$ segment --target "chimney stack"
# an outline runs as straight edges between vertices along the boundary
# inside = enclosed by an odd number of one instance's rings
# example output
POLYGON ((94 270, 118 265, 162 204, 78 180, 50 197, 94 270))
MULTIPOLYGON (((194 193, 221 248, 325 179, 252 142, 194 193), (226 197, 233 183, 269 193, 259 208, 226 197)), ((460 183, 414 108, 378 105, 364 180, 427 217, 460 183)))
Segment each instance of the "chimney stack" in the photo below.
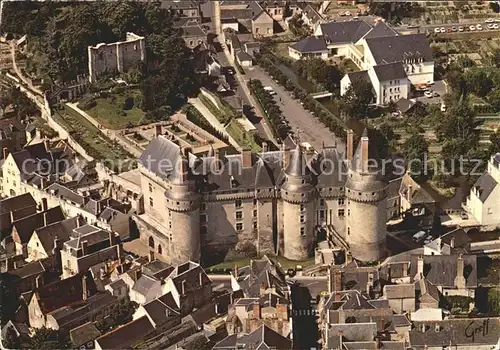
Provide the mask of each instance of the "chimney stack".
POLYGON ((201 272, 199 272, 199 285, 202 286, 203 286, 203 273, 201 272))
POLYGON ((162 125, 160 124, 156 124, 155 127, 155 136, 156 138, 160 136, 162 133, 162 125))
POLYGON ((185 295, 186 293, 186 280, 183 280, 181 284, 181 295, 185 295))
POLYGON ((87 284, 86 274, 85 273, 82 277, 82 298, 83 300, 87 300, 88 297, 87 284))
POLYGON ((48 225, 48 220, 47 215, 48 217, 47 213, 48 214, 47 212, 44 212, 42 213, 43 217, 43 226, 41 227, 44 227, 48 225))
POLYGON ((262 145, 262 152, 265 153, 269 151, 268 144, 267 142, 263 142, 262 145))
POLYGON ((419 255, 417 259, 417 272, 415 278, 415 280, 419 280, 423 277, 424 269, 424 261, 422 255, 419 255))
POLYGON ((369 140, 367 136, 363 136, 361 139, 362 145, 362 160, 361 158, 362 166, 362 170, 363 172, 367 172, 368 171, 369 155, 369 140))
POLYGON ((454 283, 458 290, 459 289, 465 289, 466 285, 466 281, 464 275, 464 262, 462 254, 458 254, 457 265, 457 275, 456 275, 454 283))
POLYGON ((243 149, 241 155, 242 153, 242 167, 245 168, 251 168, 252 166, 252 154, 250 149, 243 149))
POLYGON ((265 285, 263 282, 261 282, 259 287, 260 287, 259 293, 260 291, 260 296, 263 296, 264 295, 266 290, 265 285))
POLYGON ((81 242, 82 256, 85 256, 87 252, 88 245, 88 241, 85 240, 81 242))
POLYGON ((35 279, 35 285, 36 289, 39 289, 41 286, 41 279, 42 275, 38 275, 35 279))
POLYGON ((44 138, 44 144, 46 152, 49 152, 50 150, 50 143, 48 138, 44 138))
POLYGON ((46 211, 48 208, 48 202, 47 198, 42 198, 41 203, 41 209, 42 211, 46 211))
POLYGON ((139 280, 142 275, 142 271, 141 268, 139 268, 134 271, 135 281, 136 283, 139 280))
POLYGON ((286 147, 284 143, 282 143, 281 146, 283 161, 283 169, 285 169, 288 167, 290 156, 289 151, 286 147))
POLYGON ((238 279, 238 264, 234 264, 233 275, 236 280, 238 279))
POLYGON ((9 149, 6 147, 4 147, 3 150, 3 158, 4 160, 8 157, 9 153, 9 149))
POLYGON ((148 261, 151 262, 155 260, 155 255, 154 251, 150 250, 148 254, 148 261))
POLYGON ((353 130, 351 129, 350 128, 347 132, 347 143, 346 147, 347 159, 349 161, 351 161, 353 157, 353 147, 354 139, 353 130))
POLYGON ((258 301, 253 304, 253 317, 256 319, 260 319, 260 305, 258 301))
POLYGON ((455 239, 453 236, 450 241, 450 248, 453 248, 451 249, 455 248, 455 239))
POLYGON ((441 250, 442 240, 440 235, 436 240, 436 247, 438 252, 441 253, 441 250))
POLYGON ((108 237, 109 241, 109 245, 111 248, 114 244, 114 233, 110 231, 109 230, 108 237))
POLYGON ((14 211, 10 211, 10 215, 11 225, 15 220, 15 218, 14 211))
POLYGON ((221 170, 222 166, 220 158, 220 153, 219 149, 216 149, 214 152, 214 166, 213 170, 218 172, 219 171, 221 170))
POLYGON ((413 188, 413 186, 412 185, 408 185, 407 199, 410 204, 411 202, 412 195, 413 191, 412 192, 413 188))
POLYGON ((352 254, 348 251, 346 251, 345 254, 345 263, 346 265, 352 262, 352 254))

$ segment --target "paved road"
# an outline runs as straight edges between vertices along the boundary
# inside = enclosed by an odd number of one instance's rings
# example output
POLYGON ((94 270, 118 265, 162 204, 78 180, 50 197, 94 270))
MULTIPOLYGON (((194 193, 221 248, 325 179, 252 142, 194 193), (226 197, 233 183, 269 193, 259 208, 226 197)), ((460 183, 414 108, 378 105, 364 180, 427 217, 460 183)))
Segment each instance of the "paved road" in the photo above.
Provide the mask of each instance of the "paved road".
MULTIPOLYGON (((280 106, 293 131, 298 129, 301 142, 308 142, 317 150, 321 150, 323 142, 327 146, 331 146, 335 143, 336 137, 332 132, 302 107, 299 101, 293 99, 288 92, 282 86, 277 83, 260 67, 256 66, 248 68, 246 77, 253 79, 258 79, 262 81, 263 85, 272 87, 277 94, 275 97, 279 103, 280 98, 284 104, 280 106)), ((337 137, 337 146, 342 152, 345 146, 341 139, 337 137)))

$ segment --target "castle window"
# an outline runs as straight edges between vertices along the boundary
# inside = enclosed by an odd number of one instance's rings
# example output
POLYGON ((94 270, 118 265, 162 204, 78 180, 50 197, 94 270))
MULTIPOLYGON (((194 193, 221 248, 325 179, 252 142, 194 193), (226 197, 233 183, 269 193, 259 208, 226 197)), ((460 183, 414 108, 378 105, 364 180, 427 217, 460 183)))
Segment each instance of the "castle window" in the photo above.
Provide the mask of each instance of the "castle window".
POLYGON ((300 210, 301 212, 305 210, 305 208, 304 204, 300 204, 300 210))
POLYGON ((200 222, 203 224, 207 222, 207 215, 205 214, 201 214, 200 217, 200 222))
POLYGON ((253 204, 254 206, 257 205, 257 199, 253 199, 253 204))
POLYGON ((153 198, 150 197, 149 202, 149 204, 152 208, 153 206, 153 198))
POLYGON ((339 198, 338 201, 338 205, 344 205, 345 203, 345 199, 343 198, 339 198))
POLYGON ((172 216, 172 212, 171 211, 167 209, 168 211, 168 217, 171 218, 172 216))
POLYGON ((172 221, 169 220, 168 225, 169 225, 169 229, 172 229, 172 221))
POLYGON ((347 214, 349 217, 350 215, 350 209, 348 209, 347 214))
POLYGON ((240 200, 236 200, 235 203, 235 207, 237 208, 241 208, 242 206, 242 201, 240 200))
POLYGON ((338 216, 340 217, 344 217, 345 215, 345 210, 343 209, 338 209, 338 216))
POLYGON ((206 204, 205 203, 201 203, 200 206, 200 211, 206 211, 206 204))
POLYGON ((137 51, 137 45, 134 45, 134 51, 137 51))
POLYGON ((253 224, 253 230, 257 230, 258 229, 258 225, 257 221, 254 221, 253 224))
POLYGON ((207 227, 206 225, 202 225, 200 228, 200 234, 207 234, 207 227))
POLYGON ((253 211, 253 217, 256 218, 257 216, 257 211, 255 208, 253 211))
POLYGON ((151 183, 149 183, 149 192, 153 192, 153 187, 151 183))
POLYGON ((243 223, 237 223, 236 226, 236 231, 240 232, 243 231, 243 223))
POLYGON ((152 236, 150 236, 148 242, 149 247, 153 248, 154 250, 155 246, 154 240, 152 236))
POLYGON ((322 206, 322 208, 325 204, 325 203, 324 199, 320 199, 320 206, 322 206))
POLYGON ((347 230, 347 234, 350 235, 350 227, 348 227, 347 230))
POLYGON ((375 192, 372 192, 372 196, 375 196, 375 192))
POLYGON ((305 217, 306 216, 302 215, 300 217, 300 223, 304 223, 305 221, 305 217))
POLYGON ((301 227, 300 230, 300 235, 303 236, 305 235, 305 227, 301 227))
POLYGON ((160 243, 158 246, 157 252, 158 250, 158 254, 160 254, 161 256, 162 252, 162 247, 160 243))
POLYGON ((241 220, 243 218, 243 214, 242 211, 237 211, 236 214, 236 218, 237 220, 241 220))
POLYGON ((322 220, 325 219, 325 212, 324 210, 320 210, 319 213, 320 220, 321 218, 322 220))

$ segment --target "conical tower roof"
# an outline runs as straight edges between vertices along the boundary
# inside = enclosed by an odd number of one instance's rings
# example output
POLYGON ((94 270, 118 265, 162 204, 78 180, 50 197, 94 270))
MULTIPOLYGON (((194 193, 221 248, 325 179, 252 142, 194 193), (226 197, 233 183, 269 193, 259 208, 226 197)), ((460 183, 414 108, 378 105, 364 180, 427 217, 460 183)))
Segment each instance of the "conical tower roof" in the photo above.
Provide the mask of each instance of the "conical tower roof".
POLYGON ((290 176, 299 177, 305 176, 309 174, 309 169, 307 165, 301 149, 299 144, 297 143, 295 150, 291 154, 289 163, 285 171, 286 175, 290 176))

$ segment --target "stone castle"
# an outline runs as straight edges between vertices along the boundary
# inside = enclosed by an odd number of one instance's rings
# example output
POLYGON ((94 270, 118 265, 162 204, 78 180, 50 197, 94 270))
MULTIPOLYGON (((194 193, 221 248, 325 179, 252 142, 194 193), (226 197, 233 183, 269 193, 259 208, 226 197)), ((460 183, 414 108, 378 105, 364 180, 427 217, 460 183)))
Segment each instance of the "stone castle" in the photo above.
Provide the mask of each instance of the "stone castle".
POLYGON ((145 38, 130 32, 126 32, 126 40, 107 44, 105 43, 101 43, 95 46, 88 46, 89 79, 91 83, 95 82, 99 76, 106 72, 125 72, 137 61, 145 61, 145 38))
POLYGON ((369 142, 366 130, 354 152, 353 133, 348 131, 346 153, 334 147, 324 147, 320 152, 312 154, 302 149, 297 142, 292 148, 283 146, 277 151, 270 151, 264 143, 261 154, 245 150, 238 154, 222 155, 216 150, 202 157, 194 155, 160 134, 150 143, 139 159, 140 184, 144 202, 144 213, 136 216, 141 239, 158 254, 171 263, 189 260, 199 261, 202 253, 204 257, 236 251, 243 254, 247 249, 260 254, 278 253, 291 260, 304 260, 313 254, 316 241, 324 239, 350 250, 354 258, 363 261, 376 261, 386 256, 387 186, 378 167, 370 167, 369 142))

